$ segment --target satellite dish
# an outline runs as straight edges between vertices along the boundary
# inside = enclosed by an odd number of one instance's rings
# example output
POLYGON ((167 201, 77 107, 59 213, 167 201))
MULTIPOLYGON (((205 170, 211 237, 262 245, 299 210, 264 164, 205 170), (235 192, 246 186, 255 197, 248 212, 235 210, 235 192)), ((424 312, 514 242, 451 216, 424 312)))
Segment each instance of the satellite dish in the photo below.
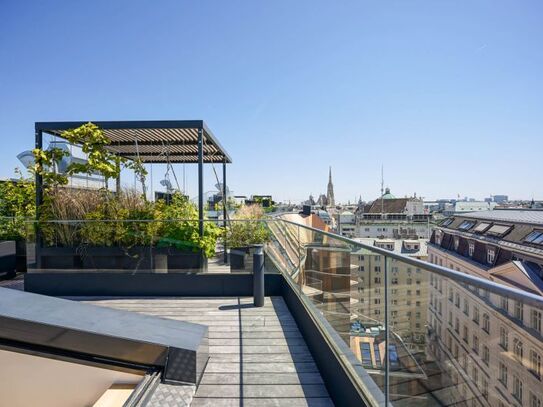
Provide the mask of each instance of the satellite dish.
POLYGON ((160 184, 166 188, 167 192, 171 192, 173 190, 172 185, 169 179, 164 179, 160 181, 160 184))
POLYGON ((33 166, 35 162, 35 159, 33 155, 32 151, 28 150, 17 155, 17 157, 22 164, 23 164, 25 168, 29 168, 33 166))

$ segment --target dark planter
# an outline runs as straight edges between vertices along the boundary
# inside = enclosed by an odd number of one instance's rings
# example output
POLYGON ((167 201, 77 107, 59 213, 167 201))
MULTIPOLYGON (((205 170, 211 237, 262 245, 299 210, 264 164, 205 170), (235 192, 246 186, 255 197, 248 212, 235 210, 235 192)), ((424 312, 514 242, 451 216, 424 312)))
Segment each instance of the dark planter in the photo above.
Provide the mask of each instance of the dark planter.
POLYGON ((16 240, 15 243, 16 265, 16 271, 22 273, 27 271, 27 245, 26 240, 16 240))
POLYGON ((16 243, 13 241, 0 241, 0 273, 7 273, 7 277, 12 277, 15 275, 16 265, 16 243))
POLYGON ((39 250, 39 254, 41 261, 41 269, 59 269, 63 270, 68 269, 78 269, 82 267, 81 263, 81 259, 74 247, 44 247, 39 250))
POLYGON ((80 246, 77 250, 79 256, 80 256, 83 269, 117 270, 128 271, 141 271, 146 270, 150 271, 152 267, 151 254, 151 248, 143 246, 136 246, 128 248, 101 246, 80 246))
POLYGON ((42 248, 40 252, 42 264, 42 269, 63 269, 106 270, 126 272, 162 272, 190 271, 203 272, 207 271, 207 260, 201 252, 185 252, 171 247, 161 248, 151 248, 147 246, 136 246, 129 248, 98 246, 89 246, 84 245, 77 247, 54 247, 42 248))
POLYGON ((204 256, 202 251, 200 250, 196 252, 190 251, 182 251, 173 247, 167 247, 163 248, 157 248, 153 250, 155 257, 163 255, 167 257, 167 272, 186 271, 190 271, 207 272, 208 259, 204 256))
POLYGON ((229 258, 230 268, 232 272, 241 271, 252 271, 252 257, 254 250, 254 246, 246 246, 244 247, 231 248, 230 251, 229 258))

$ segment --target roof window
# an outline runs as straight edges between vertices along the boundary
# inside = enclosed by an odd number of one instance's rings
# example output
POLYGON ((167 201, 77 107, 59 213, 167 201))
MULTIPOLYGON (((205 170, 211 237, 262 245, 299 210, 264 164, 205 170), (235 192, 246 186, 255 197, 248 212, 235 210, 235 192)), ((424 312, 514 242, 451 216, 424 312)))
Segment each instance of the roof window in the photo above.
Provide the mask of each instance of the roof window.
POLYGON ((459 230, 468 230, 472 228, 476 223, 475 221, 466 220, 462 222, 458 227, 459 230))

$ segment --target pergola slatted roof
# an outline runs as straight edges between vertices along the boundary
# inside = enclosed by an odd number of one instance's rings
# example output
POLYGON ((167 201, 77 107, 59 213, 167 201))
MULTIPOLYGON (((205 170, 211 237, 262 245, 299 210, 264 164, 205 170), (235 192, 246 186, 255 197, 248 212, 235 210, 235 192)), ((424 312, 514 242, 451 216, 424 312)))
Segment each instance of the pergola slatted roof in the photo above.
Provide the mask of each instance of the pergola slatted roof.
MULTIPOLYGON (((107 148, 115 154, 131 159, 139 159, 145 163, 198 163, 198 133, 202 130, 203 146, 203 163, 232 163, 231 158, 202 120, 183 120, 181 121, 120 121, 106 122, 98 121, 92 122, 103 130, 104 134, 112 142, 107 148)), ((36 122, 36 131, 41 131, 62 138, 62 132, 79 127, 88 122, 36 122)))

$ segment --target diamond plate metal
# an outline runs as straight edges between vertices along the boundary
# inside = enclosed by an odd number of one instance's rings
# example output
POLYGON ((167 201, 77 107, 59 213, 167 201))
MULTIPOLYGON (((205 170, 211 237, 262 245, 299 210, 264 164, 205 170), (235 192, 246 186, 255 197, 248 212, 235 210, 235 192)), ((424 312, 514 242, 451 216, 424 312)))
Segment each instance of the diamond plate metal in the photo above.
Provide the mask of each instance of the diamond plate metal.
POLYGON ((145 404, 145 407, 175 407, 190 406, 191 403, 196 390, 196 385, 172 385, 160 383, 153 392, 151 396, 145 404))

